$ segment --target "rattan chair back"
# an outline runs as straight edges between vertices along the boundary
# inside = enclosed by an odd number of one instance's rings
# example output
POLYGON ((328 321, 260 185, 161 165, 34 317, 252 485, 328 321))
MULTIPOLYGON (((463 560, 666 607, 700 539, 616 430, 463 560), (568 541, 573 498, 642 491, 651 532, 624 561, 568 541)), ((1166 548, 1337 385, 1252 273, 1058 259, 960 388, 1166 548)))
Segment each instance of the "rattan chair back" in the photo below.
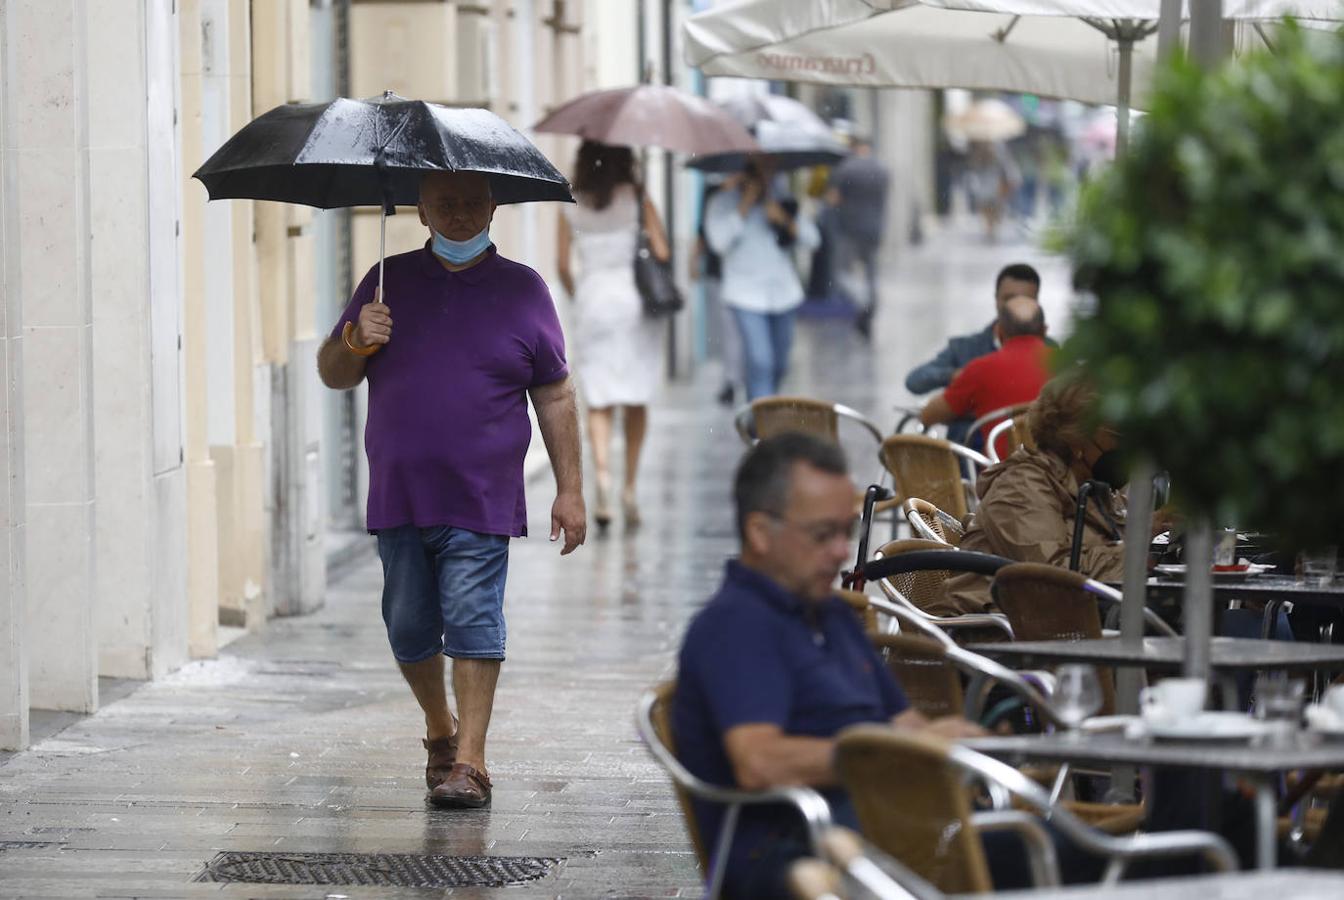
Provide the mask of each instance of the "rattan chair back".
MULTIPOLYGON (((936 607, 945 600, 948 582, 953 574, 950 570, 934 569, 926 569, 889 576, 883 580, 918 608, 927 611, 936 607)), ((908 552, 924 550, 948 550, 947 544, 924 539, 905 539, 889 542, 876 550, 873 555, 879 559, 908 552)))
POLYGON ((965 702, 960 675, 956 667, 948 657, 945 645, 926 637, 909 634, 875 635, 872 641, 884 658, 889 669, 899 682, 912 707, 927 717, 961 716, 964 712, 965 702))
POLYGON ((948 760, 947 743, 927 735, 897 731, 883 726, 856 726, 839 734, 835 756, 836 771, 854 806, 863 836, 873 845, 892 856, 946 894, 991 893, 993 886, 979 835, 971 820, 972 807, 959 770, 948 760))
MULTIPOLYGON (((657 738, 669 752, 675 755, 676 749, 671 720, 671 710, 677 686, 673 680, 658 685, 655 689, 657 699, 651 711, 651 720, 657 738)), ((706 848, 701 834, 690 794, 673 778, 673 785, 686 827, 702 871, 710 872, 709 854, 706 848)))
POLYGON ((803 432, 834 441, 838 440, 838 415, 833 404, 808 398, 791 396, 772 396, 755 400, 750 404, 753 429, 756 439, 761 440, 789 431, 803 432))
MULTIPOLYGON (((1101 618, 1097 599, 1085 589, 1086 576, 1060 567, 1034 563, 1015 563, 999 569, 993 580, 991 590, 996 605, 1008 618, 1017 641, 1064 640, 1092 640, 1102 638, 1101 618)), ((1104 696, 1102 714, 1108 714, 1114 711, 1114 683, 1110 670, 1102 669, 1098 672, 1104 696)))
POLYGON ((965 533, 965 529, 961 520, 940 509, 935 505, 921 498, 910 498, 905 501, 903 508, 908 520, 918 536, 928 539, 941 541, 955 547, 960 545, 965 533))
POLYGON ((893 477, 898 494, 903 497, 920 497, 960 520, 965 518, 969 509, 958 458, 947 441, 919 434, 894 434, 883 440, 880 452, 881 461, 893 477))
POLYGON ((841 589, 836 592, 842 600, 847 603, 859 618, 866 634, 873 635, 878 633, 879 628, 877 612, 868 601, 868 597, 863 592, 841 589))

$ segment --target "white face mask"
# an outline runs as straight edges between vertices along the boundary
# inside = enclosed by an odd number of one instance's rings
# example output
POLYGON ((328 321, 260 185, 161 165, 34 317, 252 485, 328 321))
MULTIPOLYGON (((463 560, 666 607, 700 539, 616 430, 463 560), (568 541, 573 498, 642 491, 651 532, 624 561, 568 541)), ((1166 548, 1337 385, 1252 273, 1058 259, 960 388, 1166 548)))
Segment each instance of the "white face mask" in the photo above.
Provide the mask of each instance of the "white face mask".
POLYGON ((464 241, 455 241, 445 237, 430 226, 433 237, 432 250, 437 256, 454 265, 461 265, 479 256, 490 247, 489 224, 476 235, 464 241))

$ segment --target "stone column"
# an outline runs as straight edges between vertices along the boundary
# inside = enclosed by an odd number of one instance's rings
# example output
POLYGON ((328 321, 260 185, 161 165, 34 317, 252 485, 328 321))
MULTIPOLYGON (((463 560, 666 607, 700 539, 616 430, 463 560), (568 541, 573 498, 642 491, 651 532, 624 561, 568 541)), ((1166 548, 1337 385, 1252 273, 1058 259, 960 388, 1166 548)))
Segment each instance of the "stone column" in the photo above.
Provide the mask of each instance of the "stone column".
POLYGON ((205 22, 202 17, 200 0, 179 0, 180 142, 182 195, 183 343, 186 408, 184 427, 187 492, 187 545, 188 641, 191 657, 211 657, 217 652, 220 596, 218 511, 214 460, 210 458, 208 434, 208 347, 213 337, 207 324, 206 237, 207 194, 203 186, 189 177, 205 160, 203 126, 205 22))
POLYGON ((102 675, 146 679, 180 665, 186 656, 185 611, 185 481, 182 468, 180 368, 178 364, 180 308, 177 241, 179 184, 175 172, 176 30, 168 0, 107 0, 86 6, 87 29, 98 38, 88 43, 87 74, 89 187, 88 205, 92 237, 89 259, 94 328, 92 366, 98 393, 94 407, 96 516, 97 618, 102 675))
POLYGON ((28 631, 26 636, 32 704, 39 707, 87 712, 97 709, 98 693, 95 624, 93 425, 90 180, 89 173, 86 49, 89 38, 85 20, 87 4, 73 0, 8 0, 6 7, 7 77, 8 201, 16 206, 5 250, 13 263, 7 286, 21 310, 23 353, 22 389, 28 631))
MULTIPOLYGON (((12 96, 12 82, 0 82, 0 378, 0 508, 0 749, 22 749, 29 743, 29 689, 27 648, 25 642, 26 607, 24 587, 25 517, 21 373, 23 365, 18 242, 18 208, 14 197, 15 159, 10 122, 18 98, 12 96)), ((0 73, 9 71, 6 67, 15 50, 10 12, 5 2, 0 2, 0 73)))

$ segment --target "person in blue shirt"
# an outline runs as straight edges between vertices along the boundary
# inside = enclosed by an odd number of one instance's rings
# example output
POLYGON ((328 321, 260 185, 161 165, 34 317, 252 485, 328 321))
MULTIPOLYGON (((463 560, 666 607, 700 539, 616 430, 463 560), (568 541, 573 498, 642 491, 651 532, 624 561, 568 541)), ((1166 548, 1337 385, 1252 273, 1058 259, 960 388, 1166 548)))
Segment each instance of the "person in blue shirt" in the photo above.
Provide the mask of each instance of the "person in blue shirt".
MULTIPOLYGON (((922 395, 947 387, 958 373, 971 361, 994 352, 1000 346, 995 334, 995 322, 991 322, 985 329, 970 334, 951 337, 944 348, 931 360, 915 367, 907 375, 904 387, 913 394, 922 395)), ((1038 300, 1041 281, 1039 274, 1032 266, 1022 263, 1005 266, 998 274, 995 283, 995 301, 996 315, 1007 299, 1016 296, 1025 296, 1038 300)), ((972 439, 967 433, 971 419, 958 419, 948 423, 948 439, 963 444, 972 439)), ((1054 347, 1054 342, 1047 338, 1047 343, 1054 347)))
MULTIPOLYGON (((755 790, 773 786, 805 784, 822 790, 837 822, 858 827, 853 810, 838 784, 831 764, 836 733, 853 724, 890 722, 894 728, 925 729, 949 738, 983 734, 977 726, 956 717, 930 721, 910 707, 900 687, 869 642, 856 615, 833 591, 841 567, 849 560, 856 521, 853 505, 855 490, 840 447, 811 436, 791 432, 760 442, 745 457, 736 475, 735 498, 742 554, 727 564, 721 588, 689 625, 681 651, 672 723, 680 760, 703 781, 755 790)), ((729 853, 725 889, 730 897, 787 896, 783 879, 789 862, 808 851, 803 823, 789 808, 745 807, 729 853)), ((707 846, 716 846, 723 807, 697 803, 695 813, 707 846)))

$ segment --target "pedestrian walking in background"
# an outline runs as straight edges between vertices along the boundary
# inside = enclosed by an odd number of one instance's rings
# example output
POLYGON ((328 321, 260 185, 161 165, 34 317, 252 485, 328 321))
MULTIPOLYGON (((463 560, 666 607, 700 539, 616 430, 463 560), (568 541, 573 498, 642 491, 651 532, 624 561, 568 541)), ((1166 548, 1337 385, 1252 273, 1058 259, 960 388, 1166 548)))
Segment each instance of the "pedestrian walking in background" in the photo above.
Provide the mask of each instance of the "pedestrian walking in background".
POLYGON ((395 308, 380 302, 377 265, 365 276, 318 354, 319 374, 328 387, 348 390, 368 378, 369 394, 365 440, 369 465, 367 527, 376 535, 384 573, 382 611, 393 653, 425 716, 429 801, 443 807, 489 806, 493 786, 485 762, 485 744, 506 637, 503 605, 510 538, 527 535, 523 467, 531 431, 526 405, 530 396, 554 471, 558 492, 551 512, 551 541, 564 535, 563 555, 583 544, 586 527, 576 406, 560 324, 544 280, 530 268, 498 256, 488 234, 495 207, 486 175, 465 171, 431 173, 421 180, 419 216, 430 232, 423 248, 386 259, 385 282, 395 297, 395 308), (458 718, 448 710, 443 656, 453 657, 452 680, 458 718))
POLYGON ((705 232, 705 217, 710 200, 723 184, 720 176, 708 176, 719 180, 708 183, 702 196, 700 222, 688 261, 690 280, 699 282, 703 290, 708 319, 715 325, 719 355, 723 368, 723 381, 716 398, 721 405, 731 406, 743 384, 743 362, 740 337, 737 324, 730 309, 722 300, 722 259, 708 244, 705 232))
POLYGON ((771 182, 775 169, 768 156, 751 156, 744 172, 734 175, 711 200, 706 211, 705 230, 709 247, 721 255, 723 262, 722 298, 736 316, 744 357, 748 400, 777 393, 788 368, 796 310, 805 295, 793 261, 794 248, 814 249, 821 239, 812 218, 798 208, 797 203, 771 182))
POLYGON ((884 236, 890 177, 889 168, 872 156, 872 144, 866 137, 856 136, 851 141, 852 153, 833 169, 826 197, 828 203, 834 210, 834 229, 835 245, 833 268, 837 286, 856 311, 855 326, 865 338, 870 337, 872 322, 878 303, 877 256, 884 236))
POLYGON ((984 223, 987 239, 992 242, 996 240, 998 227, 1003 218, 1009 199, 1016 191, 1020 183, 1020 173, 1002 142, 972 141, 965 174, 968 194, 973 208, 981 217, 984 223))
POLYGON ((657 319, 646 315, 635 282, 633 265, 641 224, 649 236, 652 253, 662 262, 670 259, 666 235, 655 208, 640 189, 631 148, 585 141, 579 149, 572 182, 577 204, 563 208, 558 231, 558 265, 561 282, 575 304, 578 382, 588 410, 587 421, 596 472, 594 521, 603 530, 612 522, 610 448, 616 410, 620 408, 625 450, 624 484, 621 499, 626 527, 638 526, 640 518, 637 496, 638 467, 648 421, 648 406, 661 380, 664 330, 657 319), (579 257, 579 276, 576 282, 570 262, 574 249, 579 257))

